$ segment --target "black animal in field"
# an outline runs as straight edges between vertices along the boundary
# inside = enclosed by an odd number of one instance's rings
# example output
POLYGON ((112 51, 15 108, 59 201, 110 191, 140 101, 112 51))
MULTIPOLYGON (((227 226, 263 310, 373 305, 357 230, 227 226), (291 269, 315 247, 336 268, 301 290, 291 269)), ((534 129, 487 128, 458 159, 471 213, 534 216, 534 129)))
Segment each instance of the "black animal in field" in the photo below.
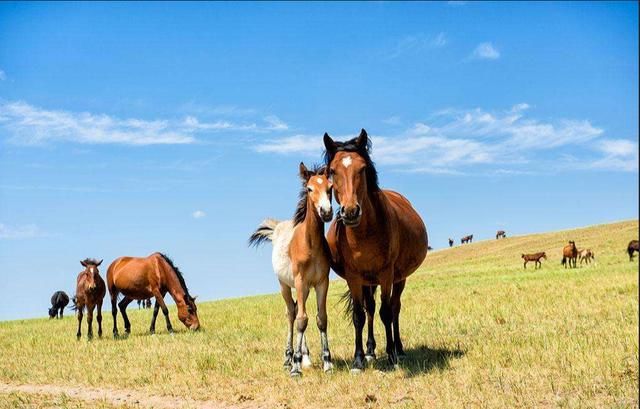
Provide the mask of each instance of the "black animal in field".
POLYGON ((51 298, 51 302, 52 306, 49 310, 50 319, 57 318, 63 319, 63 311, 65 307, 69 304, 69 297, 65 292, 61 291, 56 291, 51 298))
POLYGON ((631 240, 628 245, 627 252, 629 256, 630 261, 633 261, 634 252, 638 252, 640 255, 640 242, 637 240, 631 240))

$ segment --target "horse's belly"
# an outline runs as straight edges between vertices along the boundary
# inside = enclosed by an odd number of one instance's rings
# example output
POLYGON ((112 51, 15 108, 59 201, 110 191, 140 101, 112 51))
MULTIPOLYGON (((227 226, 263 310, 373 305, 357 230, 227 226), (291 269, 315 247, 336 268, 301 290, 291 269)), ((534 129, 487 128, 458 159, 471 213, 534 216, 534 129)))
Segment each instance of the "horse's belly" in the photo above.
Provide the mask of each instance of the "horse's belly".
POLYGON ((286 221, 281 223, 277 226, 273 236, 272 267, 279 281, 291 287, 294 287, 294 282, 290 258, 289 255, 289 249, 293 235, 294 227, 291 221, 286 221))

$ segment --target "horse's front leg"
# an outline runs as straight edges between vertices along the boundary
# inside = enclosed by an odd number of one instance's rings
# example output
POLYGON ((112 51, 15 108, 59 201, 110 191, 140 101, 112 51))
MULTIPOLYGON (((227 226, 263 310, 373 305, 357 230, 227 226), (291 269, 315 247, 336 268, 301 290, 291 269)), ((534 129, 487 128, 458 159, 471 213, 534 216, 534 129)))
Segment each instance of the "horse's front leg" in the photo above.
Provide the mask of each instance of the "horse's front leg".
POLYGON ((375 304, 375 292, 376 286, 363 286, 363 295, 365 308, 367 316, 367 327, 368 329, 365 358, 367 362, 373 362, 376 358, 375 350, 376 348, 376 343, 374 335, 374 319, 376 302, 375 304))
POLYGON ((284 368, 290 369, 292 365, 293 353, 293 331, 294 323, 296 315, 296 306, 292 296, 290 287, 280 282, 281 293, 286 305, 288 326, 287 337, 285 349, 284 368))
POLYGON ((380 316, 385 328, 386 342, 386 351, 388 355, 389 362, 393 365, 397 365, 398 360, 397 359, 396 350, 394 341, 392 328, 393 324, 393 317, 394 313, 391 302, 392 283, 385 283, 381 285, 381 301, 380 316))
POLYGON ((100 299, 97 304, 97 315, 98 333, 98 337, 102 338, 102 332, 103 334, 102 327, 102 311, 101 313, 103 301, 104 300, 100 299))
POLYGON ((81 327, 83 316, 83 310, 84 306, 80 304, 78 305, 77 306, 77 316, 78 320, 77 339, 79 340, 81 337, 81 327))
POLYGON ((363 307, 363 299, 362 284, 348 283, 352 301, 352 317, 355 333, 355 345, 354 360, 352 366, 351 372, 356 373, 360 372, 364 369, 365 363, 365 356, 363 348, 362 332, 365 324, 365 313, 363 307))
POLYGON ((95 305, 91 304, 87 306, 87 326, 88 334, 87 332, 88 340, 91 340, 93 337, 92 323, 93 321, 93 310, 95 306, 95 305))
POLYGON ((393 284, 391 303, 393 314, 393 321, 394 341, 395 349, 396 353, 399 358, 403 358, 406 356, 401 339, 399 325, 399 317, 401 310, 401 297, 406 284, 406 280, 404 280, 393 284))
POLYGON ((304 335, 308 322, 308 317, 306 311, 306 302, 309 292, 309 287, 303 280, 300 274, 294 271, 297 305, 297 313, 295 323, 297 335, 293 358, 293 365, 290 373, 292 377, 301 375, 301 368, 303 357, 302 347, 304 342, 304 335))
POLYGON ((329 372, 333 369, 333 365, 331 361, 331 354, 329 349, 329 345, 327 331, 328 323, 326 307, 326 302, 328 290, 329 282, 327 273, 327 278, 322 282, 316 285, 315 288, 317 302, 318 314, 316 319, 318 328, 320 332, 322 351, 322 355, 323 369, 325 372, 329 372))
POLYGON ((159 304, 157 300, 156 300, 153 311, 152 318, 150 326, 150 334, 155 334, 155 329, 156 321, 159 310, 159 304))

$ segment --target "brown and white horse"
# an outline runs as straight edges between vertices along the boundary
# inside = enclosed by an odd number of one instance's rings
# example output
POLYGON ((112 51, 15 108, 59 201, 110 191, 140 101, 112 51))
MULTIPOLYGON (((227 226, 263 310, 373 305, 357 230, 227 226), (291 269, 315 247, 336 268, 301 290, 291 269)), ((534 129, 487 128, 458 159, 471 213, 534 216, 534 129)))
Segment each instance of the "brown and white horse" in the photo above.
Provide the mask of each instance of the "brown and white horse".
POLYGON ((188 329, 197 330, 200 326, 194 297, 190 295, 182 274, 169 257, 161 253, 154 253, 145 258, 133 257, 121 257, 112 262, 107 271, 107 285, 111 299, 113 322, 113 336, 118 337, 117 320, 117 306, 119 307, 124 321, 125 333, 130 333, 130 322, 126 313, 127 306, 134 300, 155 297, 155 304, 150 329, 151 334, 155 333, 155 325, 159 307, 164 313, 168 332, 173 332, 168 309, 164 301, 164 297, 168 291, 176 304, 179 318, 188 329), (119 293, 125 296, 116 306, 119 293))
POLYGON ((326 373, 333 368, 328 342, 326 302, 329 283, 330 255, 324 235, 324 223, 332 220, 333 216, 331 204, 332 185, 325 173, 324 168, 308 170, 302 162, 299 170, 303 185, 294 219, 280 222, 272 219, 265 220, 252 235, 249 240, 250 245, 258 245, 266 241, 273 241, 272 264, 280 284, 282 296, 286 302, 289 325, 285 355, 285 367, 290 367, 291 376, 300 376, 302 366, 311 366, 305 334, 308 320, 306 309, 306 301, 312 286, 315 290, 318 310, 317 323, 321 336, 323 368, 326 373), (297 333, 295 349, 292 344, 294 319, 297 333), (292 296, 292 288, 296 289, 296 302, 292 296))
POLYGON ((407 279, 423 262, 427 254, 428 242, 425 225, 408 200, 398 193, 380 189, 376 169, 370 157, 370 141, 364 128, 358 137, 346 142, 335 142, 328 134, 324 134, 325 159, 333 185, 336 200, 340 206, 339 217, 331 225, 327 235, 327 239, 332 258, 332 267, 348 284, 352 309, 352 318, 355 331, 355 350, 352 371, 358 372, 364 369, 365 361, 375 359, 375 341, 373 331, 373 315, 375 311, 374 293, 377 286, 381 286, 381 302, 380 315, 385 328, 388 359, 394 366, 398 361, 398 356, 404 356, 399 327, 399 318, 401 307, 401 297, 407 279), (365 308, 369 323, 368 328, 367 353, 363 350, 362 333, 365 322, 365 308))
POLYGON ((506 238, 506 232, 503 230, 498 230, 496 234, 496 239, 505 238, 506 238))
POLYGON ((85 269, 77 275, 77 281, 76 294, 74 298, 74 307, 77 311, 78 323, 77 338, 81 339, 81 327, 83 316, 83 312, 86 307, 87 315, 87 334, 89 340, 93 337, 93 332, 92 325, 94 308, 97 307, 98 336, 102 337, 102 312, 101 314, 103 300, 106 293, 105 282, 99 274, 98 268, 103 260, 98 261, 88 258, 80 262, 85 269))

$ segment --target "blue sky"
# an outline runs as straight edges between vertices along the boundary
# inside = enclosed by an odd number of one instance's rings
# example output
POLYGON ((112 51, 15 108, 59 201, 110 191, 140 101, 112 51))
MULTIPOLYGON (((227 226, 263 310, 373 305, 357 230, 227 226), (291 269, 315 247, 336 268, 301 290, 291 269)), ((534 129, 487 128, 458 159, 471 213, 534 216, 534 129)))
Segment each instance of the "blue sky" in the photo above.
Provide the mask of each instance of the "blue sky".
POLYGON ((51 293, 59 289, 73 293, 80 258, 105 258, 105 267, 118 256, 167 252, 185 273, 190 290, 204 300, 278 291, 270 263, 270 245, 257 251, 246 247, 247 237, 264 217, 289 218, 294 210, 298 191, 297 164, 319 162, 324 131, 339 139, 355 136, 362 126, 371 134, 382 186, 405 193, 425 219, 432 247, 439 248, 467 233, 486 240, 499 228, 516 235, 638 217, 638 7, 636 3, 179 3, 4 3, 0 4, 0 287, 3 293, 0 320, 45 315, 51 293))

